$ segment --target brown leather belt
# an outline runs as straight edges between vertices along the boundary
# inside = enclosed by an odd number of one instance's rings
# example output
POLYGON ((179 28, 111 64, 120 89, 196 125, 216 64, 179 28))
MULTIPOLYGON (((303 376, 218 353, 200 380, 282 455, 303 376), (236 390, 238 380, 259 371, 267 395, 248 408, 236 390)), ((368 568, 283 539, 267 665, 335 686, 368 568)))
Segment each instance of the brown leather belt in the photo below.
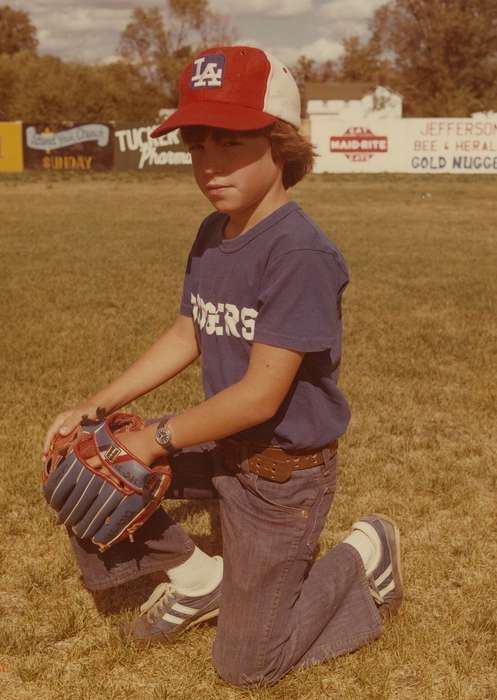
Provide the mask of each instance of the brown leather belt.
POLYGON ((335 456, 339 445, 337 440, 319 450, 287 450, 277 447, 271 447, 245 443, 231 439, 225 439, 217 442, 222 455, 225 467, 233 471, 249 471, 265 479, 278 482, 283 482, 289 479, 293 470, 300 470, 318 466, 335 456))

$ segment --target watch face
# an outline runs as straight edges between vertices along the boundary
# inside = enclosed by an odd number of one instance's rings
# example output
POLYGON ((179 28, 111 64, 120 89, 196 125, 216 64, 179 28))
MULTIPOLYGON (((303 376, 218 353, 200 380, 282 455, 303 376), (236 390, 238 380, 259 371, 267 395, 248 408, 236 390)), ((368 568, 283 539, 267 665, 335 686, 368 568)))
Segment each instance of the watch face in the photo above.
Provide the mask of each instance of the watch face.
POLYGON ((169 444, 170 440, 170 432, 168 428, 164 426, 162 426, 157 430, 156 434, 156 438, 157 442, 163 446, 167 446, 169 444))

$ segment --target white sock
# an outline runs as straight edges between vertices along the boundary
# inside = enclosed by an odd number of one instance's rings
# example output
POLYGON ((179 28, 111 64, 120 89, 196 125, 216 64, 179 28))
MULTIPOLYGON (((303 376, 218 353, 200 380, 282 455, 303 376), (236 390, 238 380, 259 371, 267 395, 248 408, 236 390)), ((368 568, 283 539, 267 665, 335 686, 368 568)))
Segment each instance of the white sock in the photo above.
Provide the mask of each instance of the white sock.
POLYGON ((194 552, 187 561, 177 566, 167 570, 167 574, 175 589, 182 594, 192 596, 200 596, 209 593, 215 589, 222 580, 223 572, 223 562, 222 557, 218 556, 211 557, 195 546, 194 552))
POLYGON ((367 578, 371 575, 379 562, 381 554, 381 544, 377 535, 374 539, 361 530, 354 528, 348 536, 343 541, 353 546, 361 557, 366 573, 367 578))

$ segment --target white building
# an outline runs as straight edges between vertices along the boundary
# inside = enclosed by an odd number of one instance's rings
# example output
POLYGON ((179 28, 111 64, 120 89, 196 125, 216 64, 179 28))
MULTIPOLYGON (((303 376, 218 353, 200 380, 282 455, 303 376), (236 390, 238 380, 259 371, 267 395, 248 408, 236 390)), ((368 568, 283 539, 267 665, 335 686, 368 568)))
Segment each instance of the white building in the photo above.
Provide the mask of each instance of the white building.
POLYGON ((373 83, 346 82, 342 83, 316 83, 310 82, 305 84, 305 97, 308 117, 312 120, 312 116, 330 116, 343 119, 361 119, 371 117, 376 119, 387 118, 402 118, 402 98, 398 93, 373 83))

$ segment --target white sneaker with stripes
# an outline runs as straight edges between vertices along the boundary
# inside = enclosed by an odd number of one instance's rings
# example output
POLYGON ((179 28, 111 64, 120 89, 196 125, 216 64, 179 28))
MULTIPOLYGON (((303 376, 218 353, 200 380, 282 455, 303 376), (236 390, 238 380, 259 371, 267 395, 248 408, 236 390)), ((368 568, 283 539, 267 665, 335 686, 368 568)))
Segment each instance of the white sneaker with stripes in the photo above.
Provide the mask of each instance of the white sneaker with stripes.
POLYGON ((171 641, 188 628, 218 616, 219 610, 221 583, 210 593, 200 596, 187 596, 176 591, 171 583, 161 583, 154 590, 150 597, 140 608, 140 615, 133 623, 130 630, 135 639, 142 641, 171 641))
POLYGON ((372 572, 367 576, 372 596, 379 607, 382 615, 396 613, 402 603, 403 597, 403 588, 400 557, 400 532, 395 522, 386 516, 378 514, 371 514, 360 519, 352 525, 352 530, 360 530, 372 540, 378 542, 380 553, 379 560, 372 572))

